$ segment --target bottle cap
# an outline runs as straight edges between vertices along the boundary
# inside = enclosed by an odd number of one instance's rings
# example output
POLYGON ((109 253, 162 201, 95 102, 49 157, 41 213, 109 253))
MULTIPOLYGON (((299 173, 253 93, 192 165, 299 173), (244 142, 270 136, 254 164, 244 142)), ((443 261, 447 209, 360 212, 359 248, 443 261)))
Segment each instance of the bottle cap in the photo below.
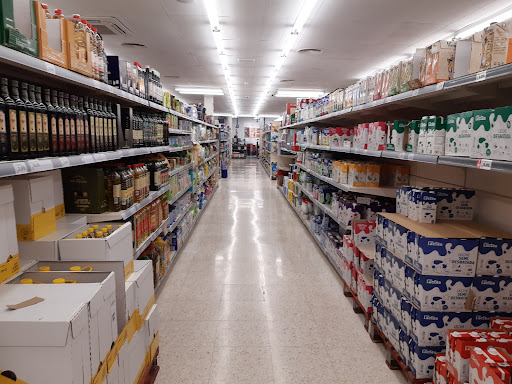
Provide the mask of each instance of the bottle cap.
POLYGON ((91 29, 92 29, 92 25, 88 23, 87 22, 87 26, 91 29))
POLYGON ((77 20, 81 19, 79 14, 73 14, 73 19, 77 19, 77 20))
POLYGON ((107 232, 107 228, 105 227, 101 229, 103 233, 106 233, 107 232))
POLYGON ((97 225, 93 225, 93 229, 95 230, 99 228, 99 226, 97 225))
POLYGON ((97 231, 96 233, 96 237, 99 238, 103 236, 103 232, 101 231, 97 231))
POLYGON ((112 226, 110 225, 106 225, 107 230, 108 229, 112 229, 112 226))
POLYGON ((83 269, 79 266, 72 266, 71 268, 70 266, 70 271, 72 271, 77 272, 82 270, 83 269))
POLYGON ((48 9, 48 5, 44 3, 41 3, 42 8, 44 9, 48 9))
POLYGON ((53 284, 65 284, 66 280, 63 278, 58 278, 53 280, 53 284))
POLYGON ((87 237, 88 232, 86 231, 82 231, 82 238, 87 237))
POLYGON ((38 270, 42 272, 45 271, 49 271, 51 270, 49 266, 40 266, 38 270))
POLYGON ((97 28, 93 27, 92 28, 91 27, 92 31, 97 32, 97 28))
POLYGON ((90 233, 94 233, 94 229, 93 228, 89 228, 88 231, 90 233))
POLYGON ((76 235, 75 238, 78 239, 82 239, 82 235, 76 235))
POLYGON ((62 10, 60 9, 56 9, 55 8, 54 13, 58 15, 62 14, 62 10))
POLYGON ((32 284, 33 282, 33 280, 29 278, 25 278, 25 279, 20 280, 20 284, 32 284))
POLYGON ((80 21, 84 24, 87 24, 87 20, 83 19, 80 21))

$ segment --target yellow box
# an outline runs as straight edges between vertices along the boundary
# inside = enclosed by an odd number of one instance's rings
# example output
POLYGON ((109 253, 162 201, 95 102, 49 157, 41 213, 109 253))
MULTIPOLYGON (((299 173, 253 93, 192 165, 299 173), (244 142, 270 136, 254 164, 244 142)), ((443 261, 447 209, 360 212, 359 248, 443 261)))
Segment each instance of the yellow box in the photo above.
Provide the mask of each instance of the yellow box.
POLYGON ((366 187, 366 173, 367 165, 363 163, 350 163, 348 169, 348 185, 355 187, 366 187))
POLYGON ((369 187, 379 187, 380 181, 380 165, 376 164, 369 164, 367 165, 366 178, 366 186, 369 187))
POLYGON ((340 168, 339 172, 340 178, 339 183, 344 184, 348 184, 349 163, 349 162, 344 161, 340 163, 340 168))

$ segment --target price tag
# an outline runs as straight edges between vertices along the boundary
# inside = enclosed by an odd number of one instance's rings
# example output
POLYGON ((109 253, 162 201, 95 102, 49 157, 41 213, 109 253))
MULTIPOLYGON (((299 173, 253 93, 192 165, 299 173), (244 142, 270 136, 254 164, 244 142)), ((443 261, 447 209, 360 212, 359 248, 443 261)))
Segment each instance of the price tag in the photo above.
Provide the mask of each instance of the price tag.
POLYGON ((435 89, 437 90, 435 91, 439 91, 443 89, 444 87, 444 82, 439 82, 441 83, 437 83, 435 89))
POLYGON ((478 72, 476 75, 475 83, 476 82, 482 81, 486 80, 486 70, 485 70, 478 72))
POLYGON ((22 162, 18 162, 13 164, 15 173, 17 175, 25 174, 28 173, 28 169, 27 168, 26 163, 22 162))
POLYGON ((94 161, 94 157, 91 155, 81 155, 82 163, 85 164, 93 163, 94 161))
POLYGON ((492 164, 492 160, 484 159, 478 159, 477 162, 476 168, 478 169, 487 170, 491 170, 492 164))
POLYGON ((343 147, 346 148, 350 148, 351 146, 351 142, 347 140, 346 139, 343 143, 343 147))
POLYGON ((360 204, 364 204, 369 205, 371 202, 371 198, 369 197, 357 197, 357 203, 360 204))
POLYGON ((30 165, 32 172, 38 172, 53 169, 53 164, 51 160, 40 160, 37 159, 33 160, 28 160, 28 164, 30 165))
POLYGON ((418 96, 419 92, 419 89, 415 89, 414 91, 413 89, 412 95, 413 97, 418 96))
POLYGON ((47 62, 45 63, 46 65, 46 71, 51 74, 55 75, 56 73, 56 69, 55 65, 47 62))
POLYGON ((95 161, 99 162, 102 162, 107 161, 106 155, 104 154, 94 154, 93 156, 95 160, 95 161))
POLYGON ((63 157, 59 158, 59 159, 62 165, 62 167, 68 167, 70 166, 70 162, 68 158, 66 157, 63 157))

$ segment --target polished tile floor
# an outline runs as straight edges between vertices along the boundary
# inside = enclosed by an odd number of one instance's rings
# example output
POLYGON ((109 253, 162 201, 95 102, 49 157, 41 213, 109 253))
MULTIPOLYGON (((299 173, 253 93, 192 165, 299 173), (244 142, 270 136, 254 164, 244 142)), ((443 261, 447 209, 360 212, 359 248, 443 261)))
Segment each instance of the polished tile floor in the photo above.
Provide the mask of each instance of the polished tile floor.
POLYGON ((197 383, 268 384, 272 383, 405 384, 400 372, 389 370, 385 364, 383 346, 372 343, 362 324, 362 317, 353 313, 350 301, 344 297, 341 282, 306 230, 256 159, 238 160, 234 159, 229 170, 229 178, 221 181, 220 186, 177 261, 158 297, 160 325, 160 348, 158 384, 197 383))

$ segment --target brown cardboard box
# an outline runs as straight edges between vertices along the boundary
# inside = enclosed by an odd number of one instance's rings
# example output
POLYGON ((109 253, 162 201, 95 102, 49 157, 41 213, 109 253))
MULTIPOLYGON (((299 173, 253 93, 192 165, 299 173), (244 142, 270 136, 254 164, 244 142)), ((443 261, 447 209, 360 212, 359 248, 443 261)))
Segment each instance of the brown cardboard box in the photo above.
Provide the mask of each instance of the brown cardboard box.
POLYGON ((448 80, 453 78, 455 55, 455 49, 456 43, 440 40, 427 48, 427 64, 425 74, 425 79, 423 83, 424 86, 448 80))
POLYGON ((65 30, 64 21, 60 19, 46 19, 45 11, 40 2, 34 0, 34 7, 35 11, 38 37, 39 53, 39 58, 64 68, 69 68, 68 45, 65 36, 65 30))
POLYGON ((481 70, 484 70, 500 66, 509 63, 508 56, 510 41, 510 21, 507 21, 499 23, 494 23, 484 29, 482 41, 482 47, 481 70))
POLYGON ((90 35, 86 33, 86 53, 87 59, 85 62, 78 59, 78 53, 75 47, 74 42, 75 41, 74 37, 75 31, 74 33, 75 26, 73 22, 69 20, 63 20, 65 31, 64 37, 68 44, 68 49, 69 69, 87 76, 92 77, 92 63, 91 46, 90 35))

